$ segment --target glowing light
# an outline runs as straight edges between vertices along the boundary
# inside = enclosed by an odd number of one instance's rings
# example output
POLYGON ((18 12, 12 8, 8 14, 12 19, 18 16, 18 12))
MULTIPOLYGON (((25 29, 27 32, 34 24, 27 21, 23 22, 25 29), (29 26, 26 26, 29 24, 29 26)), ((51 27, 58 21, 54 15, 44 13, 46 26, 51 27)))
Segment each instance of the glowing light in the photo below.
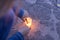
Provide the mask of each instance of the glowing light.
POLYGON ((32 24, 32 19, 29 17, 28 17, 24 19, 26 21, 24 22, 26 25, 27 26, 30 28, 32 24))

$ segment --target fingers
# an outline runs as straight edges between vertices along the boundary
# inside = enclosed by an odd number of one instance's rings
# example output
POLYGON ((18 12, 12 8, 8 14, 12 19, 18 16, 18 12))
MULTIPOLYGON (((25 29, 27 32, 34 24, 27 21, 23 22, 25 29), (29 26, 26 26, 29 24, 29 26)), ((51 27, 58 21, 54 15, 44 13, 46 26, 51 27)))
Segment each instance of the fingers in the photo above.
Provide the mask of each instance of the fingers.
POLYGON ((27 35, 29 33, 30 29, 29 26, 28 28, 24 22, 20 22, 22 23, 17 23, 19 24, 15 25, 18 29, 17 28, 18 32, 19 32, 23 34, 23 35, 27 35))
POLYGON ((26 26, 25 26, 21 28, 20 27, 18 31, 24 35, 27 35, 29 32, 30 30, 31 29, 26 26))

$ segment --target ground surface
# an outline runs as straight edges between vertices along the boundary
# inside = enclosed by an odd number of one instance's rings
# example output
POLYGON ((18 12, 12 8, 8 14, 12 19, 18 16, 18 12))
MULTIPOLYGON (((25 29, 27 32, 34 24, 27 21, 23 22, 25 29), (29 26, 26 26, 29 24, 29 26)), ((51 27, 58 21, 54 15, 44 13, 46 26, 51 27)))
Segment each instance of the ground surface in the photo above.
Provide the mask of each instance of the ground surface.
MULTIPOLYGON (((23 6, 23 8, 27 10, 30 14, 33 19, 41 20, 39 22, 39 26, 35 29, 33 29, 37 31, 33 31, 28 37, 29 38, 25 40, 60 40, 60 8, 56 5, 56 1, 54 0, 27 0, 29 1, 25 0, 22 0, 23 6)), ((57 0, 57 5, 59 3, 57 0)))

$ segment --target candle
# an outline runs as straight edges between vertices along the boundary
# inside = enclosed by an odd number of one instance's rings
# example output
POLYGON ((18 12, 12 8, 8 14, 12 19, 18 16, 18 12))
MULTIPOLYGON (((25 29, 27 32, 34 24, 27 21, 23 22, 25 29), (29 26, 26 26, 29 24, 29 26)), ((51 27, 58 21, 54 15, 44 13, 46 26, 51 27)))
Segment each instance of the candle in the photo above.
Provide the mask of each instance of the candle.
POLYGON ((26 25, 27 26, 30 28, 32 24, 32 18, 28 17, 23 20, 26 22, 24 22, 26 25))

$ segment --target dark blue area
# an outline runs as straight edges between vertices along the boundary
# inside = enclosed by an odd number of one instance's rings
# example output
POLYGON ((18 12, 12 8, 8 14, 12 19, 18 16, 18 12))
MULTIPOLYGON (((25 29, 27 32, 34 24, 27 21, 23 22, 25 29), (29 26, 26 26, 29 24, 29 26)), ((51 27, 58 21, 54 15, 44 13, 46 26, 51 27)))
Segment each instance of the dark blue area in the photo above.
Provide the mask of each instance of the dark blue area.
POLYGON ((22 18, 24 14, 24 10, 22 9, 21 8, 18 14, 18 17, 22 18))
MULTIPOLYGON (((24 14, 24 9, 21 8, 19 11, 17 16, 22 19, 22 18, 24 14)), ((16 7, 13 7, 13 11, 16 12, 16 7)))
POLYGON ((10 18, 8 22, 6 22, 6 18, 4 17, 2 18, 0 18, 0 40, 6 40, 7 37, 9 33, 12 26, 13 20, 13 18, 10 18))

